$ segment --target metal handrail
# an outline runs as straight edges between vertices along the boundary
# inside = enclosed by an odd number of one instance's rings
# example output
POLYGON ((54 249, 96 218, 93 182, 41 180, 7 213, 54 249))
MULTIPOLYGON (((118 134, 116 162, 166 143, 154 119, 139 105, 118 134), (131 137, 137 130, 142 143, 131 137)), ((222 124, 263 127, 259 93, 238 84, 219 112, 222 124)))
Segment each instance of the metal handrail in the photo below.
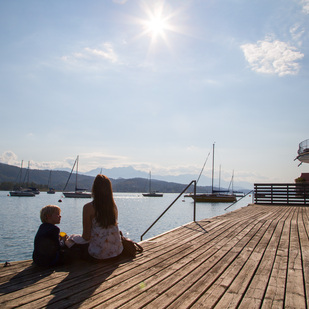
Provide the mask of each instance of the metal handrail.
POLYGON ((237 203, 245 197, 251 193, 253 193, 254 190, 252 190, 250 191, 239 199, 234 202, 224 209, 225 210, 226 210, 232 206, 237 203))
MULTIPOLYGON (((141 242, 143 240, 143 236, 156 224, 159 220, 170 208, 178 199, 193 183, 194 185, 194 197, 196 194, 196 180, 194 180, 190 182, 190 183, 177 197, 164 211, 151 225, 141 236, 140 238, 141 242)), ((193 218, 194 223, 196 220, 196 203, 194 198, 194 203, 193 218)))

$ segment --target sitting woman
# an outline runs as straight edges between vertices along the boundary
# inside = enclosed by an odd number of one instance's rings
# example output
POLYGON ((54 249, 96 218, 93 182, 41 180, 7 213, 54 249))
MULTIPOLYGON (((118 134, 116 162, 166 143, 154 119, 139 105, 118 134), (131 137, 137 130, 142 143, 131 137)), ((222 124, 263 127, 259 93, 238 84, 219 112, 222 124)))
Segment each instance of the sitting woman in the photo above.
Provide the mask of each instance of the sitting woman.
POLYGON ((103 260, 117 257, 122 253, 123 249, 121 238, 118 227, 118 212, 117 207, 114 201, 112 187, 110 180, 106 176, 98 174, 96 177, 93 184, 92 191, 93 201, 84 205, 83 210, 83 232, 82 236, 84 240, 89 241, 88 252, 91 260, 103 260))

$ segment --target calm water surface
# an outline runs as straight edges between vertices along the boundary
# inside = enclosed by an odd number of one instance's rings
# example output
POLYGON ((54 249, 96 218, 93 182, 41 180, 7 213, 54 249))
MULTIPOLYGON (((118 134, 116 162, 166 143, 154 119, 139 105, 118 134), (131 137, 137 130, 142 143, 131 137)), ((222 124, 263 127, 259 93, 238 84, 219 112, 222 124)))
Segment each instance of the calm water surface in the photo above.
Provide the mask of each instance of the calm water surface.
MULTIPOLYGON (((41 222, 39 216, 40 209, 44 206, 50 204, 58 205, 61 209, 62 219, 59 228, 68 234, 82 234, 82 209, 83 205, 92 199, 65 199, 60 192, 53 194, 49 194, 42 192, 34 197, 12 197, 6 192, 0 191, 0 262, 11 261, 26 260, 32 258, 33 242, 36 232, 41 222)), ((140 237, 156 219, 174 200, 179 194, 166 194, 162 197, 152 198, 143 196, 139 193, 115 193, 114 196, 119 212, 119 228, 126 236, 136 241, 140 241, 140 237)), ((143 238, 147 239, 192 221, 193 221, 193 199, 180 197, 179 199, 143 238)), ((196 210, 196 219, 199 220, 212 217, 223 214, 247 205, 252 202, 251 196, 247 196, 227 210, 223 210, 230 204, 222 203, 198 203, 196 210)))

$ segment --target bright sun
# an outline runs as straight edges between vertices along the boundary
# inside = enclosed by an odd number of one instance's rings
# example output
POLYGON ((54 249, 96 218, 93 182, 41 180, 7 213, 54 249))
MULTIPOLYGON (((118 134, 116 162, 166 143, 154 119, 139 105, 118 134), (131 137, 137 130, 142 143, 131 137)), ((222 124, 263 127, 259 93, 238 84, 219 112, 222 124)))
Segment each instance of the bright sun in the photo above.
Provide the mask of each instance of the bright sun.
POLYGON ((154 17, 149 20, 150 21, 145 21, 145 25, 147 29, 147 32, 152 34, 154 36, 161 35, 161 37, 164 33, 164 32, 168 27, 168 25, 166 21, 165 21, 160 17, 155 17, 154 15, 154 17))
POLYGON ((172 40, 172 36, 176 33, 182 34, 182 30, 177 24, 178 17, 182 11, 182 7, 175 10, 163 0, 152 1, 152 6, 149 1, 145 0, 140 0, 141 8, 144 18, 136 18, 135 21, 142 26, 142 32, 137 35, 136 38, 146 37, 150 38, 149 51, 158 51, 162 46, 162 42, 170 51, 172 46, 171 42, 172 40))
POLYGON ((159 1, 155 7, 150 7, 146 5, 146 2, 144 2, 144 6, 143 8, 148 18, 143 20, 141 20, 144 30, 142 34, 143 35, 147 35, 151 37, 152 42, 156 41, 156 39, 160 37, 161 38, 165 41, 167 40, 166 33, 167 31, 172 30, 169 22, 172 16, 164 13, 164 8, 165 10, 164 3, 159 1))

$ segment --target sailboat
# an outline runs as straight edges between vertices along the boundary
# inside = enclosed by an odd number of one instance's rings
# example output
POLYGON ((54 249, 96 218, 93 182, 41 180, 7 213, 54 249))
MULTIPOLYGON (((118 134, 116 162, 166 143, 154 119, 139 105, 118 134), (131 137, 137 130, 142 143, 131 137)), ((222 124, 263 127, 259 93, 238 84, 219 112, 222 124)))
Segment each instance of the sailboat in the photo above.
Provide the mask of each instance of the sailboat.
POLYGON ((32 192, 37 195, 38 194, 40 194, 40 192, 38 188, 33 187, 29 187, 28 184, 30 183, 29 178, 30 180, 30 161, 28 161, 28 169, 27 169, 25 177, 23 183, 26 183, 28 188, 24 190, 32 192))
MULTIPOLYGON (((237 199, 235 194, 226 194, 222 193, 225 191, 215 191, 213 187, 214 179, 214 150, 215 144, 213 144, 213 148, 212 177, 212 192, 210 193, 200 194, 190 195, 195 201, 196 202, 201 202, 220 203, 229 202, 234 203, 237 199)), ((233 177, 232 175, 232 179, 233 181, 233 177)))
POLYGON ((82 189, 78 188, 77 184, 78 178, 78 166, 79 156, 77 156, 66 184, 63 190, 64 191, 63 193, 66 198, 91 198, 91 192, 87 192, 86 189, 82 189), (75 166, 76 164, 76 174, 75 187, 75 191, 67 192, 65 192, 65 190, 72 174, 75 166))
POLYGON ((31 190, 22 188, 21 186, 22 182, 22 176, 23 160, 21 162, 21 167, 19 172, 17 176, 17 180, 19 177, 19 182, 20 186, 14 190, 9 192, 10 194, 10 196, 29 197, 31 197, 35 196, 35 193, 31 190))
POLYGON ((47 194, 55 194, 55 189, 51 187, 51 170, 49 174, 48 185, 48 189, 47 194))
POLYGON ((152 191, 151 186, 151 170, 149 173, 149 192, 147 193, 143 193, 143 196, 148 197, 162 197, 163 195, 163 193, 159 193, 155 191, 152 191))

